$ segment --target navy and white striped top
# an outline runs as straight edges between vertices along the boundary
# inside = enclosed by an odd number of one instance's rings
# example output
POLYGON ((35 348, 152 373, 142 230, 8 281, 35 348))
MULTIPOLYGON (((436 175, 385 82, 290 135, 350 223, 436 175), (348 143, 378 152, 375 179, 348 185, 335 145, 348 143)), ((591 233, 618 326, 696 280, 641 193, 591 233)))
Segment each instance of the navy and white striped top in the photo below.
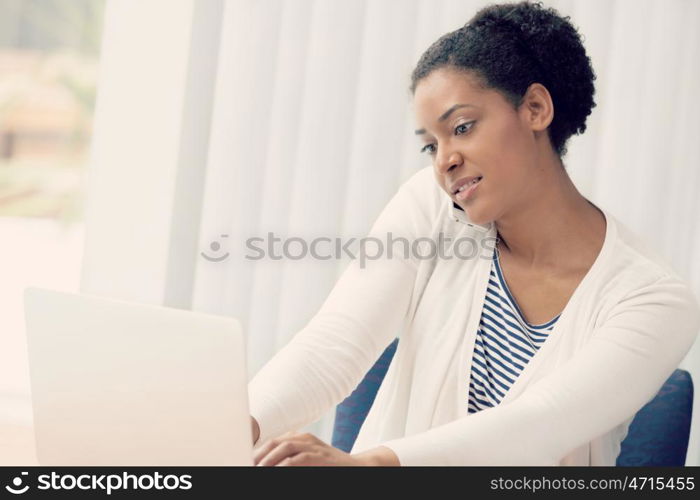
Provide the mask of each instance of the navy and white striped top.
POLYGON ((495 250, 490 275, 473 353, 469 390, 468 413, 472 413, 498 405, 531 358, 544 342, 560 315, 543 324, 533 325, 526 321, 508 288, 500 267, 498 250, 495 250))

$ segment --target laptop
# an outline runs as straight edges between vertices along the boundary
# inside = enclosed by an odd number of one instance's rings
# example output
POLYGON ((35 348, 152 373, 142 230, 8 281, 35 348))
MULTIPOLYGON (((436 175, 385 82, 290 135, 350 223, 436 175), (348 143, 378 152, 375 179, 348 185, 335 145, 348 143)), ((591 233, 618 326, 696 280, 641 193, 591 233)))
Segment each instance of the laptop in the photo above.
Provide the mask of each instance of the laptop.
POLYGON ((24 298, 37 457, 40 465, 141 466, 253 465, 244 340, 240 323, 235 319, 170 308, 134 303, 91 295, 66 293, 29 287, 25 292, 24 298))

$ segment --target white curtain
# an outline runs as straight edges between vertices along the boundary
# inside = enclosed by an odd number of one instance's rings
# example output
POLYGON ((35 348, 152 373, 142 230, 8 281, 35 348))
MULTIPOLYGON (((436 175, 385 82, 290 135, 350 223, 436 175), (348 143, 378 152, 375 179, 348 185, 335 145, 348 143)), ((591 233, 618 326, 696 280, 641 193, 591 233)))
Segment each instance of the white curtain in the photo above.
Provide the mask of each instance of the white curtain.
MULTIPOLYGON (((246 238, 273 235, 279 238, 361 237, 401 182, 431 160, 419 155, 408 89, 410 71, 421 53, 441 34, 459 27, 488 2, 457 0, 226 0, 219 15, 206 21, 221 28, 218 58, 210 76, 214 90, 209 123, 199 124, 210 129, 200 167, 176 168, 177 184, 169 217, 167 277, 158 285, 163 303, 241 318, 246 332, 251 376, 315 314, 348 260, 247 260, 246 238), (230 254, 222 263, 209 261, 199 251, 213 257, 230 254), (197 251, 177 252, 177 244, 197 251)), ((605 207, 645 238, 662 234, 651 242, 700 293, 700 218, 698 212, 700 142, 699 57, 700 2, 688 0, 547 1, 578 25, 597 75, 597 103, 584 136, 572 138, 564 163, 580 190, 595 203, 605 207)), ((85 277, 91 288, 105 291, 107 258, 120 258, 115 254, 90 255, 90 239, 101 230, 88 218, 85 277)), ((700 464, 699 409, 697 403, 688 465, 700 464)), ((328 441, 331 436, 333 411, 309 429, 328 441)), ((700 349, 696 346, 683 364, 700 381, 700 349)), ((119 135, 104 113, 97 134, 119 135)), ((91 210, 99 210, 100 202, 93 192, 91 210)), ((105 43, 119 43, 118 33, 105 43)), ((191 98, 208 102, 203 94, 191 98)), ((181 133, 184 144, 190 135, 181 133)))

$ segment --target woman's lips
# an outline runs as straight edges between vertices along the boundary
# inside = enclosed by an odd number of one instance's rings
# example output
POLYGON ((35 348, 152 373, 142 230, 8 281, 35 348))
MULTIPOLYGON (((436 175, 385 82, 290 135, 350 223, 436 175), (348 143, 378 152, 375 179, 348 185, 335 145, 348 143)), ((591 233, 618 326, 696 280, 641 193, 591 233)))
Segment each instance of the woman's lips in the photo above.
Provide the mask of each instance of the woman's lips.
POLYGON ((455 196, 458 201, 464 201, 468 199, 474 192, 478 187, 483 179, 481 179, 473 183, 468 184, 462 191, 457 192, 455 196))

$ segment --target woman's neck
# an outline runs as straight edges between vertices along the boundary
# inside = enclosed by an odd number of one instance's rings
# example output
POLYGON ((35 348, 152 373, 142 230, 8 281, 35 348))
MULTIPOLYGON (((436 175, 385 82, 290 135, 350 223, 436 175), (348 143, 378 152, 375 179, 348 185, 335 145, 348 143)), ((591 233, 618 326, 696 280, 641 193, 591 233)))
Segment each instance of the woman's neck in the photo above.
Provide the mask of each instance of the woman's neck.
POLYGON ((542 190, 521 206, 515 207, 495 222, 499 235, 499 251, 508 253, 510 258, 527 267, 543 269, 559 269, 563 264, 583 258, 597 255, 605 235, 605 216, 579 193, 563 167, 558 167, 559 171, 554 171, 542 190))

